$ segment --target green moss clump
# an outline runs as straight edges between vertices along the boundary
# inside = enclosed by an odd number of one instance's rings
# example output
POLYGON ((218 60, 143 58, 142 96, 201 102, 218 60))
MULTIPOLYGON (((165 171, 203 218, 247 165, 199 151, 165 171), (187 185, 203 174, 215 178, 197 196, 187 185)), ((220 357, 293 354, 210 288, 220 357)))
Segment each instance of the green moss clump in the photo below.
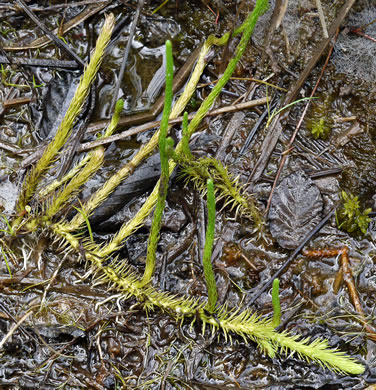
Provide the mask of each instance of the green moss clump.
POLYGON ((326 118, 320 118, 318 119, 312 120, 309 124, 309 128, 313 137, 316 139, 320 138, 323 139, 327 139, 330 133, 331 128, 332 127, 328 126, 328 122, 326 118))
POLYGON ((344 190, 341 194, 343 202, 343 206, 336 215, 337 223, 339 228, 350 233, 359 233, 366 234, 371 218, 367 215, 372 211, 371 207, 364 210, 361 210, 359 201, 358 197, 351 194, 347 194, 344 190))
POLYGON ((318 100, 312 103, 312 108, 310 117, 307 120, 307 128, 315 139, 319 138, 325 140, 329 137, 331 131, 332 125, 332 121, 329 116, 330 104, 330 98, 326 98, 323 100, 318 100))

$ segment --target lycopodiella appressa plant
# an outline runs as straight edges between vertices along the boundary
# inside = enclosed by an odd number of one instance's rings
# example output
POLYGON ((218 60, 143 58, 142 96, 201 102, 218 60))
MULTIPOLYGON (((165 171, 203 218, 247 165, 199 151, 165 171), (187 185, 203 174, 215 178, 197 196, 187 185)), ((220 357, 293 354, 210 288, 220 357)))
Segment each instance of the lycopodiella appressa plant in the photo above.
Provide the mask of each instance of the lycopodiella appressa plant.
MULTIPOLYGON (((166 197, 169 177, 177 162, 188 167, 194 167, 194 161, 189 150, 188 141, 230 77, 245 49, 258 18, 267 8, 267 0, 257 0, 255 8, 238 31, 242 36, 234 57, 230 62, 223 76, 203 103, 190 124, 185 120, 184 141, 179 143, 173 151, 173 145, 167 137, 169 116, 175 117, 181 113, 194 91, 205 63, 204 58, 212 44, 224 44, 229 37, 228 33, 220 39, 211 37, 204 44, 194 72, 183 94, 173 108, 171 108, 173 70, 171 44, 167 42, 166 102, 161 128, 130 162, 118 171, 80 207, 75 216, 68 221, 58 212, 75 198, 85 182, 102 166, 105 152, 101 146, 90 152, 60 181, 42 191, 38 187, 43 177, 57 158, 68 137, 101 61, 105 47, 109 40, 114 22, 113 16, 108 16, 97 43, 97 47, 81 81, 67 114, 54 139, 47 148, 40 160, 28 175, 23 185, 17 207, 18 214, 4 234, 13 236, 45 230, 64 247, 86 259, 94 277, 93 282, 107 283, 109 291, 116 292, 116 297, 124 300, 132 296, 138 300, 145 310, 160 309, 179 321, 184 319, 199 320, 204 331, 208 327, 223 334, 226 340, 237 334, 247 341, 252 340, 272 358, 279 351, 283 353, 295 353, 304 360, 316 362, 335 371, 356 374, 363 373, 364 367, 341 351, 329 348, 326 341, 317 339, 311 343, 308 337, 304 339, 274 330, 278 320, 259 316, 249 309, 241 308, 231 309, 231 303, 218 305, 216 295, 215 277, 211 264, 211 250, 214 236, 215 204, 214 194, 218 197, 225 197, 227 203, 236 202, 237 207, 250 207, 235 199, 236 193, 231 190, 231 185, 238 189, 237 183, 232 183, 225 167, 214 159, 205 161, 207 174, 204 178, 208 185, 208 199, 209 219, 207 241, 203 262, 206 269, 209 299, 173 295, 165 291, 160 291, 152 285, 161 220, 166 197), (159 144, 162 171, 160 180, 149 198, 131 221, 123 225, 109 242, 102 244, 96 243, 92 235, 87 233, 88 217, 135 168, 159 144), (154 213, 148 248, 145 276, 141 277, 126 262, 110 256, 121 247, 125 239, 138 228, 154 208, 154 213), (228 180, 230 189, 223 195, 228 180), (33 201, 36 207, 30 208, 33 201)), ((250 218, 256 219, 256 205, 252 204, 255 209, 250 214, 250 218)), ((111 128, 116 128, 116 114, 111 128)), ((2 241, 5 249, 7 242, 5 235, 2 241)), ((113 130, 109 130, 102 136, 108 136, 113 130)))

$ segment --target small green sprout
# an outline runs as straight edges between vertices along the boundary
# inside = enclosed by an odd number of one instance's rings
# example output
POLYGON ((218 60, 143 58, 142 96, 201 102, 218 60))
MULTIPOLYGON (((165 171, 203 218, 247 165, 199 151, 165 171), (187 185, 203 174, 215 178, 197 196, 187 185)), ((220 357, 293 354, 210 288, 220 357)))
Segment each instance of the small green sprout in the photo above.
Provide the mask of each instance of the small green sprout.
POLYGON ((312 104, 312 109, 310 115, 307 119, 307 128, 315 139, 319 138, 325 140, 329 137, 331 131, 332 125, 332 121, 330 116, 331 102, 331 98, 322 96, 315 100, 312 104))
POLYGON ((12 25, 8 22, 3 20, 2 23, 2 30, 0 30, 0 34, 4 37, 5 37, 10 33, 15 33, 16 31, 16 29, 12 27, 12 25), (4 27, 6 26, 9 26, 9 28, 4 27))
POLYGON ((316 120, 312 120, 311 122, 307 123, 307 126, 311 132, 312 136, 316 139, 320 138, 321 139, 327 139, 330 133, 331 128, 329 127, 327 119, 323 117, 316 120))
POLYGON ((281 311, 279 293, 279 279, 277 278, 273 280, 272 295, 273 316, 272 324, 274 328, 278 327, 280 325, 281 311))
POLYGON ((166 42, 166 74, 165 101, 160 128, 159 139, 159 146, 161 165, 161 175, 157 201, 153 217, 153 220, 149 237, 146 260, 146 266, 142 280, 138 282, 138 286, 142 287, 148 284, 151 280, 155 269, 157 245, 158 243, 161 226, 162 218, 166 200, 168 187, 169 175, 169 156, 173 151, 173 140, 169 137, 167 137, 169 116, 170 116, 173 94, 172 88, 173 80, 173 64, 172 43, 168 39, 166 42))

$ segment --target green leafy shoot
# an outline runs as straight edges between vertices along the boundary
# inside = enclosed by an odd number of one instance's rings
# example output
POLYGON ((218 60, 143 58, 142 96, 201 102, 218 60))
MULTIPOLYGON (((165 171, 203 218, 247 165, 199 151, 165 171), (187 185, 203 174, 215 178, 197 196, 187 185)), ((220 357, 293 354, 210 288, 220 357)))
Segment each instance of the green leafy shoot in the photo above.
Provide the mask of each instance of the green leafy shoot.
POLYGON ((111 119, 111 121, 103 136, 105 138, 111 136, 116 129, 117 126, 120 118, 120 116, 124 106, 124 101, 123 99, 119 99, 116 104, 115 106, 114 113, 111 119))
POLYGON ((2 22, 2 29, 0 30, 0 34, 4 37, 6 37, 8 33, 15 32, 17 31, 10 23, 4 20, 2 22), (9 26, 9 28, 4 27, 6 26, 9 26))
MULTIPOLYGON (((189 137, 193 134, 211 107, 225 85, 230 78, 247 46, 259 16, 263 14, 268 8, 268 0, 257 0, 254 9, 247 17, 244 23, 244 32, 237 47, 235 56, 230 61, 223 75, 202 104, 189 124, 188 129, 189 137)), ((117 172, 106 182, 104 186, 94 193, 86 204, 86 210, 91 211, 98 207, 104 200, 124 178, 128 176, 139 163, 149 154, 154 150, 160 133, 156 132, 149 142, 144 146, 140 150, 134 158, 117 172)), ((111 240, 108 244, 103 247, 100 252, 101 256, 109 255, 120 248, 125 239, 142 225, 145 219, 150 213, 157 201, 159 188, 159 182, 153 191, 134 217, 122 226, 118 232, 111 240)), ((195 90, 201 74, 206 64, 205 57, 212 45, 224 45, 228 40, 230 34, 226 33, 220 38, 216 38, 213 34, 206 40, 201 51, 194 71, 183 93, 177 101, 172 110, 170 117, 174 118, 182 112, 195 90)), ((70 222, 64 226, 63 230, 73 232, 82 222, 78 213, 70 222)), ((170 160, 170 175, 175 167, 176 163, 170 160)), ((178 155, 181 151, 181 142, 175 147, 178 155)))
POLYGON ((273 318, 272 323, 272 324, 274 328, 278 327, 280 325, 281 311, 280 305, 279 290, 279 279, 277 278, 273 280, 272 293, 273 318))
POLYGON ((146 265, 143 277, 138 286, 144 286, 150 282, 154 272, 156 259, 156 253, 160 230, 163 212, 167 195, 169 176, 169 165, 168 165, 171 146, 171 140, 167 141, 168 122, 171 109, 173 94, 172 90, 173 76, 173 65, 172 46, 171 41, 167 40, 166 43, 166 76, 165 99, 164 108, 160 127, 159 140, 159 146, 161 166, 160 184, 159 188, 157 201, 153 217, 153 220, 149 237, 147 250, 146 265))
MULTIPOLYGON (((268 8, 268 0, 261 0, 256 2, 254 9, 248 16, 242 26, 242 35, 239 43, 236 49, 234 57, 229 62, 222 76, 218 81, 200 107, 191 121, 188 128, 189 135, 192 135, 201 121, 212 106, 214 102, 221 92, 224 87, 231 77, 249 42, 258 19, 268 8)), ((224 38, 228 39, 228 34, 224 38)), ((239 28, 236 32, 240 32, 239 28)))
POLYGON ((42 219, 47 223, 52 219, 80 190, 82 186, 96 171, 100 169, 103 163, 104 159, 104 147, 97 147, 88 154, 89 158, 86 165, 72 177, 68 184, 64 186, 61 190, 57 192, 52 201, 45 211, 45 215, 42 219))
POLYGON ((208 301, 205 309, 211 313, 214 311, 218 297, 214 273, 211 260, 215 229, 215 202, 214 185, 212 179, 207 179, 207 198, 208 220, 204 250, 203 259, 203 263, 204 275, 206 283, 208 294, 208 301))
POLYGON ((36 88, 44 87, 45 85, 44 83, 40 84, 37 84, 35 78, 34 74, 33 76, 33 87, 36 88))
POLYGON ((361 210, 359 201, 358 197, 351 194, 347 194, 344 190, 341 193, 343 204, 342 208, 336 214, 337 226, 341 229, 350 233, 359 233, 366 234, 371 218, 367 215, 372 211, 371 207, 364 210, 361 210))
POLYGON ((17 88, 30 88, 30 86, 26 84, 17 84, 11 83, 6 80, 9 72, 9 77, 11 77, 13 73, 13 72, 6 69, 3 64, 1 64, 0 69, 1 78, 1 82, 6 86, 17 88))
POLYGON ((235 209, 237 214, 249 219, 253 222, 257 231, 262 234, 264 226, 264 220, 258 209, 256 201, 251 194, 247 194, 243 187, 239 184, 237 178, 232 177, 225 166, 217 159, 210 157, 201 158, 196 160, 192 159, 182 158, 178 155, 177 162, 181 167, 180 177, 185 179, 186 183, 192 183, 199 192, 206 194, 206 182, 208 178, 212 178, 214 182, 214 189, 217 203, 223 199, 224 203, 224 207, 231 209, 235 209))
MULTIPOLYGON (((78 85, 74 96, 70 104, 66 114, 60 124, 55 136, 45 149, 42 156, 36 165, 32 168, 23 184, 16 208, 18 212, 22 213, 35 192, 40 180, 50 167, 52 163, 56 160, 58 153, 65 144, 70 134, 76 119, 81 111, 89 92, 89 88, 95 78, 100 65, 104 57, 104 51, 111 37, 111 34, 115 23, 115 19, 113 15, 107 16, 98 38, 96 46, 89 63, 78 85)), ((20 222, 20 218, 16 218, 11 226, 16 227, 20 222)))

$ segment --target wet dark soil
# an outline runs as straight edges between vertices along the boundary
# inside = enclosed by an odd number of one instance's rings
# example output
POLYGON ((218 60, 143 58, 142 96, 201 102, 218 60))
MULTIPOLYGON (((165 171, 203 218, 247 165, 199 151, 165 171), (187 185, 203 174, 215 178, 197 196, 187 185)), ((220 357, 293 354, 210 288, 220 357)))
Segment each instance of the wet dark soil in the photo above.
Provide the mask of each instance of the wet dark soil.
MULTIPOLYGON (((7 264, 5 251, 0 262, 0 341, 29 309, 34 309, 0 351, 0 388, 9 389, 134 389, 228 389, 232 388, 305 389, 363 389, 375 383, 375 343, 367 338, 344 283, 336 292, 333 285, 340 266, 337 258, 308 259, 300 254, 281 277, 282 329, 305 337, 326 338, 330 345, 348 353, 366 366, 365 374, 358 376, 342 375, 284 354, 271 360, 251 342, 233 336, 233 344, 191 322, 178 324, 166 314, 158 311, 145 312, 135 299, 117 301, 104 285, 95 284, 95 277, 82 277, 90 270, 77 253, 67 251, 46 231, 18 236, 12 243, 17 262, 7 264)), ((311 179, 322 195, 323 207, 322 216, 340 201, 341 190, 359 196, 361 208, 372 207, 376 212, 376 143, 375 76, 366 77, 358 50, 369 45, 368 54, 374 50, 376 42, 346 32, 343 27, 355 22, 364 27, 376 10, 371 1, 358 1, 343 23, 338 41, 309 111, 282 172, 282 178, 301 170, 308 174, 338 167, 341 172, 311 179), (330 131, 323 139, 315 139, 310 131, 315 118, 323 118, 330 131), (357 126, 355 136, 349 131, 357 126)), ((22 166, 24 159, 53 137, 58 114, 69 99, 71 86, 83 72, 53 67, 2 65, 0 94, 2 102, 18 98, 30 98, 30 103, 0 108, 0 204, 5 218, 12 219, 18 189, 26 173, 22 166)), ((172 39, 176 70, 182 66, 196 47, 211 34, 221 35, 232 28, 240 1, 170 1, 156 15, 151 13, 161 2, 146 0, 129 59, 129 64, 121 88, 125 103, 123 114, 131 115, 148 110, 163 90, 163 84, 154 75, 162 68, 165 39, 172 39)), ((251 87, 255 98, 271 96, 274 102, 281 102, 285 92, 246 80, 253 77, 289 90, 302 72, 314 49, 324 39, 314 0, 290 0, 284 21, 269 42, 265 42, 271 18, 271 11, 262 17, 250 45, 236 70, 236 76, 243 79, 230 81, 215 106, 229 105, 251 87)), ((205 203, 197 192, 173 176, 170 183, 157 257, 158 261, 153 284, 163 291, 205 298, 206 290, 201 263, 206 220, 205 203)), ((249 301, 292 253, 267 235, 269 243, 255 238, 253 224, 218 204, 213 261, 220 301, 234 308, 249 301)), ((92 112, 88 103, 78 123, 91 113, 90 122, 108 118, 112 95, 137 2, 114 1, 64 35, 73 50, 86 61, 107 13, 112 12, 121 28, 114 34, 93 91, 92 112)), ((243 155, 239 153, 250 131, 267 107, 263 106, 246 112, 225 150, 223 162, 258 200, 261 210, 265 207, 279 163, 303 110, 303 102, 293 107, 283 124, 283 133, 260 179, 255 183, 249 181, 251 172, 261 152, 267 130, 264 122, 243 155)), ((376 290, 375 233, 371 226, 366 234, 349 234, 339 229, 334 217, 306 246, 313 248, 348 246, 357 290, 368 321, 373 326, 376 290)), ((109 208, 92 217, 94 240, 104 242, 143 205, 159 174, 152 162, 140 177, 109 201, 109 208)), ((85 185, 82 201, 133 156, 152 136, 154 129, 112 144, 107 148, 104 167, 85 185)), ((0 1, 1 46, 25 46, 42 34, 19 7, 0 1)), ((232 113, 205 119, 205 127, 192 147, 196 156, 214 155, 221 145, 226 126, 234 120, 232 113)), ((64 17, 67 21, 87 9, 87 5, 62 8, 59 1, 31 1, 28 5, 40 9, 35 13, 52 29, 58 27, 64 17), (53 4, 60 7, 44 11, 53 4)), ((126 258, 136 270, 143 272, 151 218, 127 240, 118 258, 126 258)), ((19 57, 70 60, 61 50, 50 44, 43 48, 4 52, 10 57, 19 57)), ((221 50, 216 48, 204 74, 203 83, 216 80, 223 59, 221 50)), ((324 64, 321 59, 308 78, 298 98, 309 96, 324 64)), ((261 315, 272 316, 271 293, 264 293, 253 306, 261 315)), ((345 2, 324 0, 322 4, 328 26, 345 2)), ((210 86, 199 88, 190 107, 191 112, 210 91, 210 86)), ((252 1, 244 3, 240 19, 252 8, 252 1)), ((50 181, 58 173, 55 165, 42 185, 50 181)), ((367 61, 370 74, 376 72, 371 54, 367 61)), ((82 142, 94 140, 94 135, 86 134, 82 142)), ((173 129, 175 138, 180 137, 180 127, 173 129)))

